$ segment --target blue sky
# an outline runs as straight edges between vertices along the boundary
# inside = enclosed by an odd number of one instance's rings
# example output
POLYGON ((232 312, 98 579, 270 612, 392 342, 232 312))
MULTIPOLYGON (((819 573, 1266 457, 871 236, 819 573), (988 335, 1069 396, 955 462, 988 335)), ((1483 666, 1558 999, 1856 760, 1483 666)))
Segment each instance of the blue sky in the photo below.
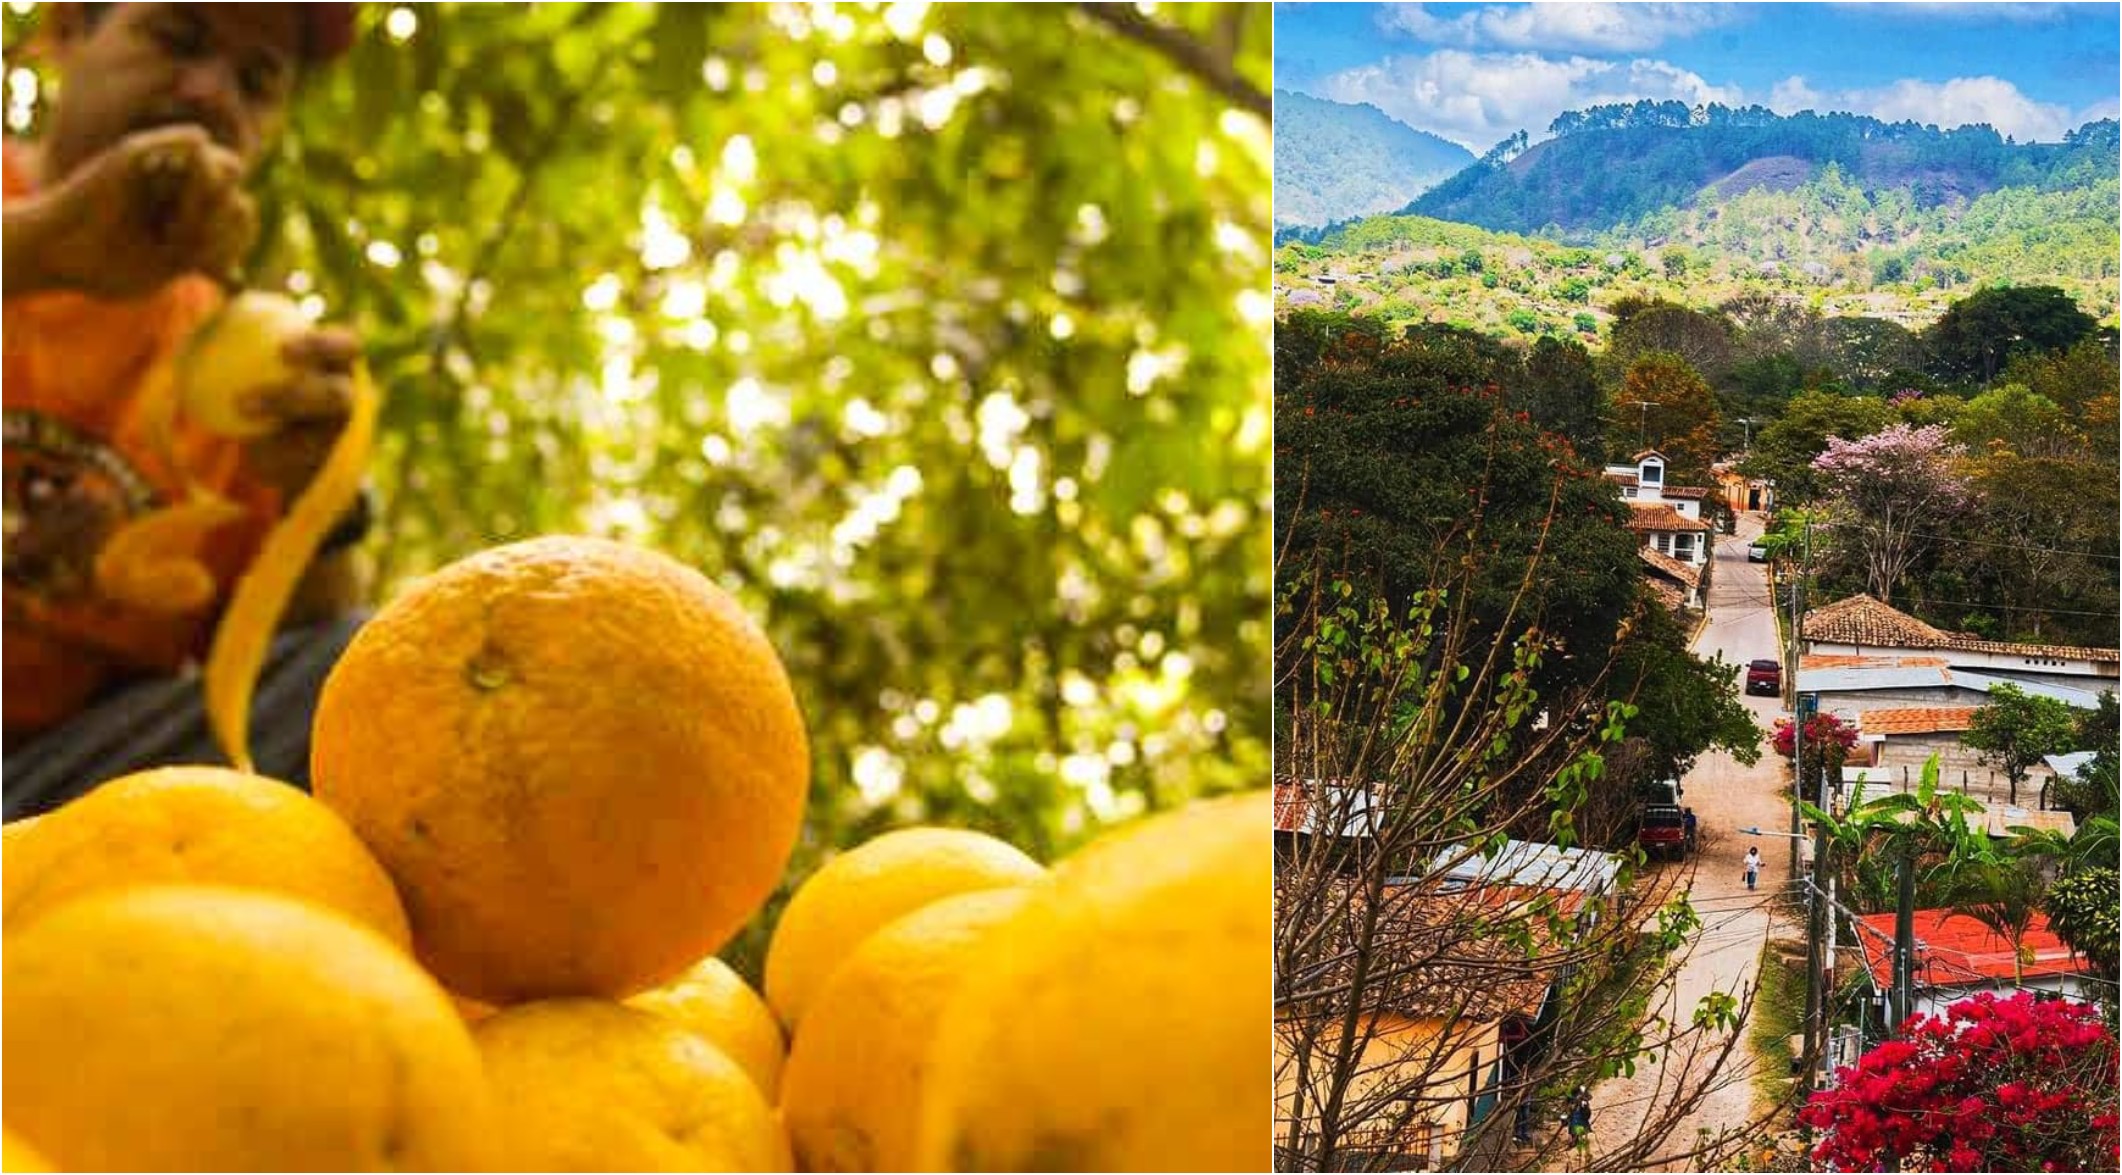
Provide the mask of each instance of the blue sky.
POLYGON ((1766 105, 1783 112, 1840 110, 1946 126, 1985 122, 2019 139, 2051 141, 2091 118, 2116 117, 2122 80, 2122 6, 2115 3, 1539 3, 1323 4, 1282 2, 1275 6, 1276 85, 1336 101, 1372 103, 1405 123, 1480 151, 1522 128, 1538 140, 1557 112, 1639 98, 1766 105))

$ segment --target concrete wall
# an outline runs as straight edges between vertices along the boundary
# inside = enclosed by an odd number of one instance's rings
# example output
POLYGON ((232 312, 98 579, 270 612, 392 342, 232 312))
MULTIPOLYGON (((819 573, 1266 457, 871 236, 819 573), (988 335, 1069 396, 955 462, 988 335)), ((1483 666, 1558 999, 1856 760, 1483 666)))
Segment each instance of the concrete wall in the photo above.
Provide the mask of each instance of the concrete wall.
MULTIPOLYGON (((1351 1080, 1345 1108, 1373 1103, 1379 1115, 1399 1112, 1399 1100, 1410 1092, 1417 1103, 1412 1116, 1432 1122, 1427 1169, 1437 1169, 1450 1160, 1462 1146, 1471 1100, 1479 1090, 1469 1089, 1468 1074, 1472 1068, 1482 1089, 1491 1081, 1502 1049, 1499 1023, 1459 1021, 1447 1035, 1442 1021, 1382 1014, 1370 1019, 1374 1032, 1365 1044, 1359 1070, 1351 1080), (1419 1090, 1401 1088, 1420 1081, 1419 1090)), ((1297 1079, 1295 1026, 1286 1019, 1277 1025, 1275 1044, 1276 1113, 1273 1131, 1277 1146, 1287 1142, 1294 1110, 1297 1079)), ((1330 1058, 1315 1057, 1309 1068, 1305 1116, 1314 1118, 1330 1077, 1330 1058)), ((1406 1127, 1395 1141, 1407 1147, 1419 1133, 1406 1127)), ((1337 1025, 1321 1035, 1322 1047, 1338 1034, 1337 1025)))

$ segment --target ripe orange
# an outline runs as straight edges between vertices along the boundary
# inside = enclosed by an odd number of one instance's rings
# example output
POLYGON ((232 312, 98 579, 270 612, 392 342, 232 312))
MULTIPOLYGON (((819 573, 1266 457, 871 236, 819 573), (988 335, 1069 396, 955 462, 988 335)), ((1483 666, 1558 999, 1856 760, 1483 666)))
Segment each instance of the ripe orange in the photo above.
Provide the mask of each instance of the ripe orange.
POLYGON ((780 1024, 762 998, 736 972, 719 958, 709 957, 672 982, 628 998, 627 1005, 660 1015, 708 1039, 750 1074, 769 1103, 776 1100, 787 1047, 780 1024))
POLYGON ((1207 801, 1121 828, 1056 864, 1050 883, 1034 888, 1024 907, 984 942, 940 1018, 923 1091, 917 1170, 1247 1171, 1268 1169, 1271 1113, 1270 987, 1272 857, 1268 793, 1263 791, 1207 801))
POLYGON ((5 1125, 62 1170, 217 1171, 290 1170, 491 1170, 491 1107, 476 1048, 445 994, 395 944, 332 911, 272 894, 224 887, 155 885, 106 891, 70 902, 9 937, 4 955, 4 1110, 5 1125))
POLYGON ((657 1015, 604 1000, 564 999, 520 1004, 481 1022, 474 1033, 501 1112, 500 1129, 508 1171, 791 1171, 787 1140, 774 1113, 748 1074, 707 1040, 657 1015))
POLYGON ((958 895, 931 903, 871 934, 820 991, 790 1050, 782 1095, 782 1108, 793 1150, 803 1170, 813 1172, 911 1171, 928 1054, 947 1000, 994 930, 1021 909, 1033 888, 1013 887, 958 895))
POLYGON ((405 912, 388 875, 338 815, 288 784, 220 767, 186 766, 147 770, 106 783, 9 837, 1 889, 7 932, 15 933, 62 904, 104 889, 160 882, 206 883, 267 890, 326 906, 376 930, 402 948, 410 941, 405 912))
POLYGON ((1029 883, 1045 876, 1044 868, 1015 847, 983 833, 952 828, 920 827, 890 831, 830 859, 797 888, 774 930, 764 967, 764 995, 792 1033, 797 1029, 808 1002, 872 931, 933 901, 960 893, 1029 883))
POLYGON ((364 626, 325 682, 313 735, 312 776, 316 796, 344 814, 401 886, 419 956, 452 992, 494 1004, 563 995, 623 996, 662 983, 718 949, 758 910, 777 882, 798 832, 810 774, 806 736, 789 681, 774 649, 734 599, 694 570, 648 550, 598 539, 548 536, 466 557, 415 584, 364 626))

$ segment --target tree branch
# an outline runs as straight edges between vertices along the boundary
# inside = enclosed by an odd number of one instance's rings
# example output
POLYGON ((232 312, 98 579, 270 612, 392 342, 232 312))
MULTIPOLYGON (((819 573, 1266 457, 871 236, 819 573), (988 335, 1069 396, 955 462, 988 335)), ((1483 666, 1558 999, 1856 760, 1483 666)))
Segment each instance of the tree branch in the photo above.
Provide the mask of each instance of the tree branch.
POLYGON ((1180 29, 1150 21, 1130 4, 1083 2, 1077 8, 1087 18, 1138 44, 1151 48, 1233 104, 1264 119, 1272 119, 1272 97, 1237 74, 1230 58, 1219 57, 1215 52, 1180 29))

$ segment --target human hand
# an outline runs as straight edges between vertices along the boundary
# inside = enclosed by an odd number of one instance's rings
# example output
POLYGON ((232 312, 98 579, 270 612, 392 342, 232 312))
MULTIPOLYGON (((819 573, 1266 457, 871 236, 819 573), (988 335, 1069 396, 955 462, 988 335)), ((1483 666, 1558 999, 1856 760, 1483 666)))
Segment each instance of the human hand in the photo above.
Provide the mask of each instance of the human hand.
POLYGON ((242 188, 243 161, 197 126, 175 125, 131 134, 76 169, 56 185, 19 203, 21 234, 10 224, 9 249, 22 248, 35 258, 33 287, 70 290, 111 299, 140 298, 184 273, 199 273, 227 283, 256 236, 256 206, 242 188))
POLYGON ((345 328, 329 327, 308 331, 285 342, 280 353, 294 373, 287 381, 243 394, 243 413, 275 422, 268 432, 246 443, 246 463, 253 474, 290 498, 304 489, 322 466, 345 425, 353 403, 352 367, 362 353, 359 337, 345 328))

